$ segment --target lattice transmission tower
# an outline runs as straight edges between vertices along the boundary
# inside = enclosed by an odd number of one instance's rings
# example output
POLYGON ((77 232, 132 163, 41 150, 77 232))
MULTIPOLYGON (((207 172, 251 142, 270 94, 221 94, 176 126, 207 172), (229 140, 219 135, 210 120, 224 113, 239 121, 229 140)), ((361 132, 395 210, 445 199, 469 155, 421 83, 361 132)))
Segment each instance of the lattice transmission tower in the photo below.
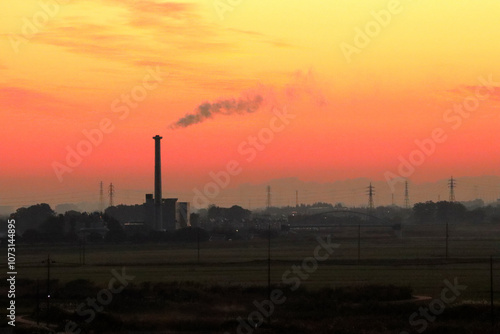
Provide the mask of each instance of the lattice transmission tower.
POLYGON ((411 208, 410 207, 409 190, 408 181, 405 181, 405 192, 404 207, 407 209, 411 208))
POLYGON ((369 198, 368 206, 369 210, 373 210, 374 208, 374 200, 375 188, 370 182, 367 193, 369 198))
POLYGON ((110 183, 108 191, 109 197, 109 205, 111 208, 114 204, 113 203, 113 199, 115 191, 115 189, 112 183, 110 183))
POLYGON ((452 176, 450 180, 448 182, 448 186, 450 190, 449 197, 449 201, 451 202, 455 202, 455 194, 454 190, 456 186, 456 181, 452 176))

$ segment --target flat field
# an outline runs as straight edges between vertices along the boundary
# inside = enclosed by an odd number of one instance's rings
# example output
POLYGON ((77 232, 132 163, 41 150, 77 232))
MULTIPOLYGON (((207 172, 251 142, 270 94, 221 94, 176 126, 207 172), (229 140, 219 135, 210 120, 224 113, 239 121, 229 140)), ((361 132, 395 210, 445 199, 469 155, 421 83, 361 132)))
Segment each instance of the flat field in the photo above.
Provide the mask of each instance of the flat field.
MULTIPOLYGON (((313 257, 315 248, 319 245, 318 237, 325 241, 328 235, 338 247, 325 261, 318 261, 317 269, 307 274, 307 278, 301 277, 301 284, 309 288, 334 287, 350 285, 389 284, 413 287, 415 294, 433 296, 441 290, 444 279, 452 280, 456 277, 469 287, 463 298, 479 301, 489 299, 490 291, 490 255, 494 260, 494 281, 500 289, 500 227, 495 225, 465 226, 449 226, 448 253, 446 249, 445 226, 421 226, 413 225, 404 227, 402 235, 397 235, 389 228, 362 227, 359 241, 357 227, 344 227, 340 230, 294 230, 271 239, 271 283, 276 284, 283 283, 283 277, 294 266, 301 266, 304 260, 313 257)), ((85 265, 82 265, 83 251, 81 245, 36 245, 20 244, 17 249, 18 278, 47 279, 47 256, 51 258, 51 278, 66 282, 79 278, 88 279, 98 284, 106 284, 111 277, 111 270, 125 267, 126 272, 135 276, 134 283, 185 281, 214 284, 267 285, 268 275, 268 240, 256 238, 248 241, 209 241, 200 243, 198 261, 198 248, 196 243, 151 244, 113 244, 95 243, 85 245, 85 265)))
MULTIPOLYGON (((168 333, 222 333, 221 327, 233 333, 240 324, 235 320, 255 310, 254 301, 266 300, 269 268, 271 285, 282 290, 287 297, 287 303, 276 310, 272 331, 265 324, 258 330, 269 333, 287 331, 291 333, 326 332, 358 333, 362 330, 372 330, 371 323, 376 322, 378 327, 373 333, 397 333, 401 330, 416 330, 407 318, 422 305, 427 306, 431 300, 440 299, 448 281, 461 286, 460 295, 442 317, 431 326, 438 333, 443 328, 471 333, 482 333, 490 326, 489 311, 492 272, 494 290, 500 291, 500 227, 495 225, 464 226, 449 226, 447 241, 445 226, 413 226, 403 226, 402 234, 389 227, 345 227, 290 230, 270 239, 256 237, 251 240, 225 241, 194 243, 153 243, 123 244, 87 243, 84 248, 78 244, 18 244, 16 252, 17 276, 21 298, 17 301, 17 314, 33 319, 36 302, 35 281, 39 281, 41 295, 45 295, 47 278, 50 271, 51 290, 56 292, 51 309, 60 309, 49 322, 60 329, 70 316, 87 329, 98 328, 103 333, 113 333, 128 330, 143 330, 176 329, 168 333), (99 321, 88 324, 74 313, 76 306, 106 288, 115 272, 124 273, 130 277, 130 284, 99 317, 99 321), (425 302, 405 304, 399 307, 394 304, 375 304, 362 298, 362 304, 339 302, 338 298, 345 293, 344 289, 354 289, 381 301, 369 291, 384 289, 392 284, 406 291, 409 286, 414 296, 426 296, 425 302), (68 286, 81 286, 83 295, 68 297, 68 286), (321 244, 336 244, 331 254, 327 253, 321 244), (123 328, 113 332, 113 326, 123 328), (50 270, 46 260, 50 257, 50 270), (489 270, 493 259, 493 272, 489 270)), ((0 286, 1 300, 6 300, 7 289, 0 286)), ((2 249, 2 261, 5 261, 6 249, 2 249)), ((42 296, 42 314, 45 300, 42 296)))

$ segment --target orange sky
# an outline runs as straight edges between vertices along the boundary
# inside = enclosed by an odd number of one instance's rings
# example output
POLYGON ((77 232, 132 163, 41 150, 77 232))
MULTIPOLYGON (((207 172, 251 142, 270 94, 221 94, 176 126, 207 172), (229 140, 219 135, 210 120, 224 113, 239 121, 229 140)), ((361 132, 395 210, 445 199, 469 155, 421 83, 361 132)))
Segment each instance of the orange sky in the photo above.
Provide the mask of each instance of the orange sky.
POLYGON ((0 205, 16 205, 46 201, 50 203, 92 200, 100 181, 132 191, 118 201, 141 202, 144 191, 153 192, 154 135, 162 134, 163 186, 169 196, 203 187, 210 179, 209 173, 224 170, 229 161, 237 161, 242 171, 232 177, 229 187, 287 177, 321 183, 362 177, 381 182, 399 175, 417 182, 428 182, 450 177, 500 175, 499 135, 500 81, 498 32, 500 28, 500 3, 495 0, 417 0, 354 1, 294 0, 284 1, 251 0, 232 6, 225 0, 173 1, 133 0, 25 1, 0 3, 0 102, 1 142, 0 205), (259 95, 264 99, 258 110, 227 115, 226 109, 201 123, 184 128, 170 129, 171 125, 203 103, 234 99, 243 101, 259 95), (409 175, 401 175, 401 159, 420 158, 424 158, 409 175), (270 122, 279 128, 265 144, 251 145, 249 138, 269 135, 270 122), (68 149, 87 153, 70 167, 67 160, 68 149), (99 129, 107 130, 90 145, 84 132, 99 129), (420 153, 415 140, 434 144, 430 154, 420 153), (292 116, 283 124, 272 118, 285 111, 292 116), (438 144, 431 136, 436 129, 442 132, 438 144))

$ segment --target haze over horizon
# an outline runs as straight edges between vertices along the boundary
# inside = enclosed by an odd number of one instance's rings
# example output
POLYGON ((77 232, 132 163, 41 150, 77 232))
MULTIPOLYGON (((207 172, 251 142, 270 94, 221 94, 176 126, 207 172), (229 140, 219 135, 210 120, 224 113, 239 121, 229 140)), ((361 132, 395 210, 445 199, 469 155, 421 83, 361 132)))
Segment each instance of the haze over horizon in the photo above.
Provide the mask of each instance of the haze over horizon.
POLYGON ((153 135, 162 135, 162 172, 164 196, 192 201, 194 188, 203 191, 216 173, 230 173, 230 181, 210 201, 254 207, 264 206, 266 183, 276 189, 276 205, 295 204, 295 190, 299 190, 302 202, 344 202, 356 206, 366 202, 365 188, 371 180, 377 187, 377 205, 390 204, 392 191, 402 200, 401 183, 393 180, 408 178, 414 186, 412 200, 447 198, 446 179, 457 178, 457 201, 481 198, 488 202, 500 197, 500 157, 498 150, 500 115, 500 51, 495 32, 500 31, 499 1, 400 1, 293 1, 271 3, 263 0, 243 1, 234 6, 216 7, 217 1, 118 1, 40 2, 28 1, 0 4, 0 120, 4 126, 1 139, 0 206, 17 206, 44 202, 57 203, 97 202, 99 181, 117 186, 116 203, 142 203, 145 192, 153 193, 154 151, 153 135))
MULTIPOLYGON (((337 181, 329 183, 304 182, 296 178, 272 179, 260 184, 245 183, 227 187, 223 189, 213 197, 204 195, 202 187, 197 187, 198 191, 189 190, 169 189, 168 184, 163 194, 163 198, 177 198, 181 201, 190 202, 193 210, 204 208, 211 204, 223 207, 238 205, 251 210, 257 210, 264 209, 266 205, 266 187, 271 186, 272 205, 277 207, 296 206, 296 191, 298 191, 299 204, 313 204, 319 202, 335 204, 340 203, 349 207, 365 208, 368 204, 367 185, 371 182, 375 189, 374 206, 385 206, 392 205, 393 201, 391 190, 385 181, 372 181, 366 178, 361 178, 337 181)), ((75 209, 88 212, 98 210, 99 206, 99 184, 94 190, 59 194, 32 196, 30 201, 0 205, 0 215, 11 213, 18 207, 42 203, 48 203, 52 208, 61 213, 75 209)), ((466 177, 456 179, 455 197, 457 202, 470 202, 476 200, 482 200, 487 205, 500 203, 500 177, 494 176, 484 176, 480 177, 466 177)), ((434 182, 414 183, 408 179, 410 206, 418 202, 449 200, 448 178, 434 182)), ((114 184, 115 188, 114 201, 115 205, 123 204, 127 205, 142 204, 146 193, 153 193, 152 189, 122 189, 119 184, 114 184)), ((404 207, 404 183, 398 183, 395 188, 394 197, 394 205, 404 207)), ((104 207, 109 205, 109 197, 104 186, 104 207)))

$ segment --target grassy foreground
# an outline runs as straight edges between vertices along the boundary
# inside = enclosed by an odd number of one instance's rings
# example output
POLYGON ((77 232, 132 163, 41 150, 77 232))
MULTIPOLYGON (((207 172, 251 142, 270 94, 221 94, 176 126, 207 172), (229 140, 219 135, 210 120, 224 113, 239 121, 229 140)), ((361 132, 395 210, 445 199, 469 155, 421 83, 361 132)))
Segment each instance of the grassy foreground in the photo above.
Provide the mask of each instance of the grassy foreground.
MULTIPOLYGON (((441 293, 446 287, 445 280, 458 282, 465 287, 460 296, 429 324, 426 333, 445 332, 443 328, 455 333, 487 333, 490 328, 489 308, 490 286, 490 255, 500 256, 500 241, 492 232, 483 233, 478 229, 455 227, 454 236, 448 240, 448 258, 446 258, 445 238, 441 237, 443 227, 439 226, 423 230, 409 228, 403 232, 403 238, 394 237, 385 231, 362 230, 358 260, 358 242, 355 229, 334 240, 339 246, 328 258, 298 275, 292 274, 294 266, 306 268, 319 243, 316 237, 326 238, 327 232, 313 231, 298 231, 271 240, 271 284, 286 292, 287 302, 276 306, 271 329, 266 320, 256 330, 263 333, 363 333, 398 333, 403 330, 411 332, 418 328, 410 324, 409 317, 422 306, 427 307, 430 301, 440 298, 441 293), (386 289, 390 285, 400 292, 410 288, 412 295, 431 297, 426 302, 410 302, 401 304, 383 303, 383 294, 368 298, 370 291, 386 289), (334 296, 342 289, 362 289, 366 296, 342 300, 334 296), (292 291, 289 287, 290 279, 299 277, 300 287, 292 291)), ((82 264, 82 249, 77 245, 34 245, 20 244, 17 248, 17 314, 34 317, 36 306, 35 286, 38 279, 42 297, 46 295, 48 269, 46 263, 48 254, 53 262, 50 267, 53 324, 62 324, 73 319, 82 329, 95 330, 100 333, 112 333, 119 325, 121 329, 115 333, 151 332, 168 329, 170 333, 236 333, 240 324, 237 317, 246 318, 255 308, 253 302, 267 299, 268 269, 268 240, 255 239, 250 241, 208 242, 200 244, 199 262, 197 244, 87 244, 85 251, 85 265, 82 264), (120 294, 113 294, 113 301, 88 324, 75 314, 76 307, 108 286, 114 272, 124 272, 133 278, 120 294), (67 284, 89 283, 80 295, 61 295, 67 284), (115 328, 99 327, 100 322, 114 324, 115 328)), ((500 263, 494 260, 494 287, 500 287, 499 274, 496 269, 500 263)), ((5 305, 7 289, 2 285, 0 299, 5 305)), ((46 301, 42 298, 42 312, 46 301)), ((4 307, 1 315, 5 319, 4 307)))

